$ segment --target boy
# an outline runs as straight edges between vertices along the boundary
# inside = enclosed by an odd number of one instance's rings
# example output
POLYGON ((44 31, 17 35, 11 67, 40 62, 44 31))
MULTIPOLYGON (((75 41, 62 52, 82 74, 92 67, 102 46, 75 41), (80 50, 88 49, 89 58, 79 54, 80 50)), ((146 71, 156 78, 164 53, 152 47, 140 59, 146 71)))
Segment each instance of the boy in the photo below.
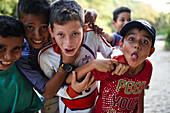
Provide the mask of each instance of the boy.
POLYGON ((131 21, 131 10, 127 7, 120 7, 116 9, 115 9, 113 13, 113 19, 112 23, 114 27, 115 27, 117 31, 116 33, 111 33, 113 34, 109 35, 107 33, 103 33, 105 34, 103 35, 106 39, 113 47, 116 46, 116 47, 119 46, 119 42, 121 38, 120 34, 120 30, 123 26, 124 25, 129 21, 131 21))
POLYGON ((23 74, 21 73, 17 67, 16 68, 15 62, 21 55, 22 50, 22 46, 24 39, 24 33, 22 24, 19 21, 12 17, 6 16, 0 16, 0 27, 1 25, 0 32, 0 60, 1 58, 0 65, 0 102, 1 100, 0 105, 1 107, 0 112, 3 113, 7 113, 26 112, 30 112, 32 113, 37 111, 42 108, 42 104, 40 100, 36 94, 33 89, 33 87, 23 74))
POLYGON ((101 80, 99 96, 95 107, 95 111, 96 113, 111 112, 125 112, 129 113, 134 112, 135 107, 138 105, 138 111, 139 113, 143 113, 144 109, 144 88, 150 81, 152 73, 152 66, 151 62, 147 59, 146 58, 151 56, 154 52, 155 51, 154 44, 155 40, 156 32, 155 28, 145 20, 138 20, 136 21, 132 21, 128 23, 121 29, 120 34, 122 36, 122 40, 120 42, 120 49, 123 51, 124 55, 115 57, 113 58, 116 59, 122 63, 127 63, 130 67, 129 69, 124 75, 120 76, 115 75, 113 76, 109 76, 112 74, 108 73, 103 73, 96 71, 96 70, 92 72, 95 77, 96 80, 101 80))
MULTIPOLYGON (((113 51, 104 39, 97 35, 91 30, 87 31, 86 29, 87 27, 84 23, 84 10, 76 1, 72 0, 73 1, 58 1, 54 2, 51 6, 50 19, 50 25, 49 30, 54 44, 42 49, 39 54, 39 63, 41 68, 47 77, 52 78, 54 74, 60 76, 60 81, 65 79, 68 74, 76 67, 83 65, 95 59, 97 55, 97 51, 101 52, 105 58, 109 58, 113 51)), ((80 96, 76 97, 75 99, 71 99, 65 92, 65 88, 70 91, 73 91, 70 86, 64 85, 57 94, 62 97, 59 99, 59 109, 61 113, 66 112, 68 113, 73 112, 77 112, 88 113, 94 104, 97 94, 97 83, 87 90, 83 91, 80 96)), ((106 63, 99 64, 103 70, 101 70, 105 72, 115 69, 113 65, 117 62, 112 59, 108 59, 106 63)), ((78 81, 82 77, 77 76, 78 81)), ((86 67, 85 70, 89 70, 86 67)), ((67 82, 70 83, 72 82, 67 82)))
MULTIPOLYGON (((48 112, 52 113, 53 112, 58 112, 53 109, 56 109, 58 105, 58 98, 53 98, 54 96, 63 83, 61 82, 55 82, 58 80, 62 81, 56 76, 53 76, 53 78, 49 80, 43 73, 39 67, 37 59, 38 54, 39 50, 45 46, 49 41, 48 23, 49 23, 49 14, 51 2, 51 0, 19 0, 18 4, 17 5, 17 13, 19 20, 23 23, 25 31, 25 38, 24 47, 21 58, 17 61, 17 65, 19 68, 25 75, 30 81, 38 92, 43 95, 44 98, 49 100, 44 100, 44 106, 42 112, 48 112), (50 107, 51 103, 54 103, 53 108, 50 107), (51 100, 48 99, 52 98, 51 100)), ((92 12, 91 10, 87 10, 86 12, 88 16, 87 18, 88 20, 93 22, 94 21, 89 19, 93 17, 97 15, 93 10, 93 14, 91 14, 92 12)))

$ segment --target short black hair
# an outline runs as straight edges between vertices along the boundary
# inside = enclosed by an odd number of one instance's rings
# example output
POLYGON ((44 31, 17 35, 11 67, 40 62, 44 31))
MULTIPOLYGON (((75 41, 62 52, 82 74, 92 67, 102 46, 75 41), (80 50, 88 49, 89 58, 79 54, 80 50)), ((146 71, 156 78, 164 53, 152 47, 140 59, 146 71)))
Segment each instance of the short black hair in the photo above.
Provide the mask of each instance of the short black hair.
POLYGON ((34 14, 36 15, 43 14, 47 15, 47 18, 49 18, 49 14, 50 10, 51 0, 19 0, 18 4, 17 5, 17 15, 20 20, 22 16, 21 14, 22 12, 26 14, 34 14))
POLYGON ((69 21, 75 20, 79 20, 83 28, 84 24, 84 11, 81 5, 77 2, 73 0, 60 0, 55 2, 51 5, 50 14, 50 23, 52 31, 53 29, 53 24, 56 23, 60 25, 62 25, 68 22, 69 21))
POLYGON ((0 18, 0 27, 1 25, 0 30, 0 34, 2 37, 6 37, 10 36, 15 37, 19 37, 24 36, 24 28, 21 22, 18 20, 16 18, 4 15, 1 15, 0 18))
POLYGON ((122 6, 118 8, 113 11, 113 20, 116 22, 119 14, 123 12, 126 12, 131 13, 131 11, 128 7, 124 7, 122 6))

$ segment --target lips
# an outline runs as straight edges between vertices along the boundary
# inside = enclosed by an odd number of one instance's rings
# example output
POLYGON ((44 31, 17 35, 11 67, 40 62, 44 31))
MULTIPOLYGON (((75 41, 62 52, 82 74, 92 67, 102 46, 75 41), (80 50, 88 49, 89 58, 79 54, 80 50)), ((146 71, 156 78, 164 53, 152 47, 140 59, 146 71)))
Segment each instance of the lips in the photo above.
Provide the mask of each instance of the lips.
POLYGON ((135 62, 136 60, 137 62, 138 57, 137 53, 133 53, 131 56, 131 60, 135 62))
POLYGON ((74 53, 74 50, 76 49, 65 49, 65 53, 70 54, 74 53))

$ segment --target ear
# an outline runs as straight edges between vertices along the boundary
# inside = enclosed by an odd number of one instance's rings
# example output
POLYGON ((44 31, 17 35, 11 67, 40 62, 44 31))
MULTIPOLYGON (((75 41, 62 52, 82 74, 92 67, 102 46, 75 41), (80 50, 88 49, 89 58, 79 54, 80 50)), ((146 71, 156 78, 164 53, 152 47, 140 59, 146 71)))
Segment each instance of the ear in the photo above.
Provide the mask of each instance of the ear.
POLYGON ((115 28, 115 23, 116 23, 113 19, 112 24, 115 28))
POLYGON ((54 39, 54 34, 50 26, 48 26, 48 31, 49 31, 52 44, 56 44, 55 37, 54 39))
POLYGON ((123 50, 123 43, 121 39, 119 42, 119 47, 121 48, 119 48, 122 52, 123 50))
POLYGON ((88 28, 88 24, 85 24, 83 28, 83 32, 85 33, 88 28))
POLYGON ((54 38, 53 32, 50 26, 48 26, 48 30, 52 38, 53 36, 54 38))
POLYGON ((154 53, 155 49, 155 47, 152 47, 148 56, 149 57, 154 53))

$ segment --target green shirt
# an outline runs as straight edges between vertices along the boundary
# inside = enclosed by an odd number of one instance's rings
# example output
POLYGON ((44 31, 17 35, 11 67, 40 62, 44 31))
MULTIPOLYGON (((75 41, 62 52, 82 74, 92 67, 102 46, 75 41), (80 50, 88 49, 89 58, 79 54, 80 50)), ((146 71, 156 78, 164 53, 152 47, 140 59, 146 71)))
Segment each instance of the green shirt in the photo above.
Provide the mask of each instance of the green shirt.
POLYGON ((42 106, 42 104, 39 98, 35 92, 34 92, 32 84, 31 84, 19 70, 14 63, 8 70, 6 70, 0 71, 0 113, 13 113, 17 112, 28 113, 33 113, 39 110, 42 106))

